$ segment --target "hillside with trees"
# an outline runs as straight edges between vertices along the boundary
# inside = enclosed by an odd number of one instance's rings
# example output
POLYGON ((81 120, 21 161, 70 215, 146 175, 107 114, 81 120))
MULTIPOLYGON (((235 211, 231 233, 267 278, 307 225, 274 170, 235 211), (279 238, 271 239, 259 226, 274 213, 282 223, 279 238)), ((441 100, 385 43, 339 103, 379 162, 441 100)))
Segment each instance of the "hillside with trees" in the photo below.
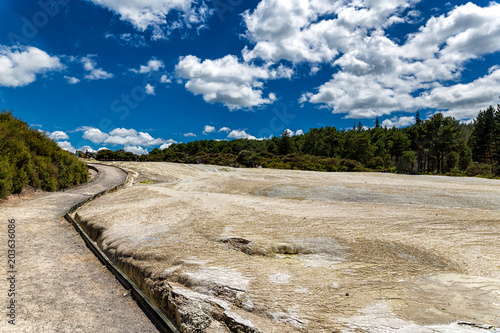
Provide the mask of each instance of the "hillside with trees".
MULTIPOLYGON (((360 123, 351 130, 339 130, 334 127, 314 128, 307 133, 297 136, 291 136, 285 131, 281 136, 265 140, 256 140, 240 139, 229 141, 204 140, 175 144, 166 149, 153 149, 149 154, 138 157, 139 161, 163 161, 183 163, 203 163, 249 167, 260 166, 268 168, 326 171, 371 171, 394 172, 409 174, 439 174, 492 177, 500 174, 500 105, 496 109, 492 107, 480 112, 472 124, 463 124, 451 117, 446 117, 439 113, 432 116, 427 120, 422 120, 417 111, 415 124, 402 129, 381 127, 377 119, 375 128, 365 129, 360 123)), ((119 151, 100 150, 95 158, 102 160, 134 160, 133 154, 119 151)))
POLYGON ((27 186, 48 191, 55 191, 83 183, 88 180, 86 165, 68 152, 63 150, 53 141, 40 132, 31 128, 23 121, 14 117, 11 112, 3 110, 0 114, 0 198, 4 198, 13 193, 18 193, 27 186))

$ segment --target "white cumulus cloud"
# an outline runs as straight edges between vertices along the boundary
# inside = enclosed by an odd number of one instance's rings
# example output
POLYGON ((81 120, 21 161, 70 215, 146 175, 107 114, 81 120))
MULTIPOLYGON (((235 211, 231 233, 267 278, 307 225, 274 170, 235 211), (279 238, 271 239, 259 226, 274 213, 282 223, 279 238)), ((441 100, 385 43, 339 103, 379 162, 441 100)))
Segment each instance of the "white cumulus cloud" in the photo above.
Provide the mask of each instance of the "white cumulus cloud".
POLYGON ((293 71, 282 66, 272 69, 267 66, 261 67, 239 61, 237 57, 232 55, 228 55, 222 58, 214 60, 207 59, 203 61, 194 55, 189 55, 181 58, 175 68, 177 76, 188 81, 185 84, 186 89, 196 95, 202 95, 204 100, 209 103, 222 103, 231 110, 238 109, 246 109, 272 103, 276 100, 276 96, 272 92, 267 98, 263 96, 263 80, 283 78, 290 78, 293 71))
POLYGON ((165 74, 161 76, 160 82, 163 83, 171 83, 171 78, 166 74, 165 74))
POLYGON ((266 138, 258 138, 254 136, 249 134, 244 130, 233 130, 228 134, 227 138, 234 139, 241 139, 258 140, 262 140, 266 138))
POLYGON ((148 74, 154 72, 156 72, 165 67, 163 61, 153 58, 145 65, 140 65, 139 70, 135 69, 131 69, 129 70, 135 73, 146 74, 148 74))
POLYGON ((85 78, 85 79, 89 80, 93 80, 108 79, 113 77, 114 75, 105 71, 102 69, 97 67, 97 63, 93 58, 92 60, 93 55, 89 55, 85 57, 83 57, 81 61, 84 67, 85 73, 86 71, 85 78))
POLYGON ((37 74, 42 74, 51 71, 58 71, 63 69, 64 67, 61 63, 59 58, 55 56, 51 56, 45 52, 35 47, 9 47, 0 45, 0 86, 13 87, 18 87, 25 86, 35 81, 37 74))
POLYGON ((68 82, 70 84, 76 84, 80 82, 80 80, 78 78, 74 77, 64 76, 64 77, 68 82))
MULTIPOLYGON (((97 128, 83 126, 78 129, 85 129, 82 138, 90 141, 96 144, 102 144, 114 146, 123 146, 124 150, 133 152, 137 154, 143 154, 147 153, 147 148, 155 146, 165 147, 178 142, 172 139, 154 138, 148 133, 138 131, 134 129, 120 128, 116 128, 108 133, 103 132, 97 128), (129 150, 126 150, 127 146, 129 150)), ((104 147, 101 149, 109 149, 104 147)))
POLYGON ((383 28, 397 22, 402 22, 406 19, 400 15, 404 10, 420 0, 401 0, 379 1, 368 0, 348 1, 308 0, 262 0, 254 11, 246 11, 243 15, 247 30, 246 35, 249 40, 255 44, 254 48, 244 50, 244 56, 246 60, 257 58, 267 60, 278 61, 284 59, 296 62, 306 61, 311 63, 330 62, 340 53, 356 47, 356 42, 364 37, 367 30, 383 28))
POLYGON ((151 95, 155 95, 155 87, 148 83, 147 85, 146 83, 145 90, 146 94, 151 95))
POLYGON ((60 142, 56 142, 60 148, 69 152, 74 153, 76 152, 76 150, 69 141, 58 141, 60 142))
POLYGON ((120 16, 120 19, 131 23, 138 31, 144 31, 151 28, 153 35, 153 39, 158 39, 165 38, 173 29, 186 28, 200 28, 204 26, 206 21, 213 13, 203 1, 193 0, 144 0, 140 1, 136 0, 88 0, 95 4, 104 7, 120 16))
POLYGON ((160 146, 159 149, 162 150, 169 148, 172 144, 175 144, 171 142, 167 143, 165 143, 160 146))
POLYGON ((122 137, 132 136, 136 136, 138 132, 134 129, 118 128, 115 129, 109 132, 109 135, 113 136, 122 137))
POLYGON ((110 131, 110 136, 103 141, 104 144, 119 145, 135 145, 149 147, 162 144, 166 141, 161 138, 153 138, 149 133, 141 132, 136 132, 132 134, 128 135, 113 135, 110 131))
POLYGON ((339 72, 333 76, 333 79, 319 87, 316 94, 309 93, 303 96, 302 101, 306 100, 311 103, 321 104, 325 104, 331 107, 333 113, 347 113, 349 118, 371 118, 383 115, 387 115, 394 111, 402 110, 404 108, 415 108, 415 103, 409 91, 396 91, 394 87, 391 87, 390 83, 382 82, 380 77, 376 75, 357 76, 346 72, 339 72))
POLYGON ((468 119, 475 118, 479 110, 483 110, 487 109, 491 102, 497 99, 499 95, 500 79, 500 66, 495 66, 490 69, 488 74, 469 83, 461 84, 457 84, 450 86, 439 86, 429 91, 422 94, 416 99, 420 105, 425 105, 428 107, 443 111, 446 116, 451 116, 457 119, 468 119))
POLYGON ((208 135, 210 133, 212 133, 216 131, 216 128, 214 126, 206 125, 204 127, 203 134, 208 135))
POLYGON ((96 144, 98 144, 104 142, 109 136, 109 134, 105 133, 100 130, 96 128, 91 128, 84 131, 82 138, 90 141, 96 144))
POLYGON ((77 151, 80 151, 84 153, 88 152, 89 153, 94 153, 98 152, 91 147, 87 145, 85 145, 77 149, 77 151))
MULTIPOLYGON (((243 59, 248 63, 258 60, 269 62, 289 61, 295 64, 308 63, 312 74, 327 66, 335 69, 330 80, 303 94, 299 101, 328 107, 335 113, 347 114, 347 118, 371 118, 390 114, 397 111, 413 112, 420 108, 434 108, 460 119, 469 119, 499 96, 492 91, 497 86, 496 69, 490 70, 490 74, 468 83, 458 83, 462 78, 467 62, 474 60, 480 61, 483 56, 500 51, 500 4, 493 2, 481 6, 471 2, 453 7, 450 12, 421 21, 420 13, 412 7, 421 0, 399 0, 379 1, 367 0, 345 1, 311 0, 262 0, 255 9, 246 11, 243 15, 246 31, 245 36, 250 44, 242 50, 243 59), (400 23, 421 25, 417 31, 398 40, 390 36, 386 29, 400 23)), ((259 79, 263 84, 266 79, 259 79)))
POLYGON ((437 56, 440 60, 445 62, 460 63, 464 61, 478 57, 485 54, 498 51, 500 47, 500 5, 492 1, 489 6, 481 7, 470 2, 467 4, 455 7, 452 11, 445 15, 444 14, 438 17, 433 17, 427 21, 426 25, 420 28, 420 31, 410 36, 409 40, 403 47, 406 56, 422 60, 431 59, 437 56))
POLYGON ((47 137, 55 141, 62 140, 68 140, 69 138, 69 136, 63 131, 55 131, 51 133, 50 133, 46 136, 49 136, 47 137))
POLYGON ((302 135, 304 134, 303 130, 300 129, 296 131, 295 132, 289 129, 286 129, 285 132, 287 132, 289 136, 297 136, 302 135))
POLYGON ((126 152, 130 152, 137 155, 143 155, 148 154, 148 150, 145 148, 138 146, 125 146, 124 149, 126 152))
POLYGON ((395 126, 396 128, 407 127, 415 123, 416 120, 414 116, 404 116, 402 117, 394 117, 390 119, 385 119, 381 124, 384 128, 386 125, 389 129, 395 126))
POLYGON ((241 139, 243 138, 248 139, 254 140, 258 139, 256 137, 249 134, 244 130, 232 130, 228 135, 227 137, 229 138, 236 139, 241 139))

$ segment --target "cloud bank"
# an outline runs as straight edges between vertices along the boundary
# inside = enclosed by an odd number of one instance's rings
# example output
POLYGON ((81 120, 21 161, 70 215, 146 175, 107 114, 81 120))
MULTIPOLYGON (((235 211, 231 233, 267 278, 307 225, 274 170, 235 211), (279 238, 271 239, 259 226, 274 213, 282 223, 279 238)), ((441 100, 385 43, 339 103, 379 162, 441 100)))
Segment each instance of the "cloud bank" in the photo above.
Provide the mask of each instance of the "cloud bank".
POLYGON ((421 0, 397 0, 383 1, 361 0, 354 1, 306 0, 261 0, 255 9, 245 11, 242 16, 246 45, 239 55, 227 55, 218 59, 200 59, 192 55, 181 57, 176 67, 176 75, 185 81, 185 88, 209 103, 221 103, 231 110, 244 109, 272 104, 278 97, 272 92, 264 93, 267 81, 283 78, 293 79, 298 66, 309 66, 311 76, 322 70, 332 71, 331 78, 318 86, 310 88, 297 98, 302 105, 306 103, 329 109, 335 114, 345 114, 345 118, 372 118, 391 115, 394 111, 414 112, 418 109, 431 108, 462 119, 473 117, 480 109, 484 109, 498 98, 499 67, 492 67, 486 75, 463 82, 466 65, 473 61, 481 61, 482 57, 500 51, 500 4, 492 2, 483 7, 472 3, 456 6, 447 13, 424 20, 417 8, 421 0), (399 40, 391 35, 391 30, 399 25, 419 28, 399 40))

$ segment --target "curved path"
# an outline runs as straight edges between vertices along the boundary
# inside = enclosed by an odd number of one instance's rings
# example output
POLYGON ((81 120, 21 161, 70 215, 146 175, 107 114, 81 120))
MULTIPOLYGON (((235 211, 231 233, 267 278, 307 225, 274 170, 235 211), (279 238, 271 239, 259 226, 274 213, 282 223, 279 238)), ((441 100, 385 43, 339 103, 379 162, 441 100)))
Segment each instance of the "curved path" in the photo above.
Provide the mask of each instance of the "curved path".
POLYGON ((100 172, 96 179, 88 184, 61 192, 47 193, 39 193, 28 198, 16 199, 0 202, 0 244, 1 262, 0 291, 1 295, 0 332, 158 332, 155 327, 115 278, 86 247, 84 242, 72 226, 62 218, 63 214, 73 206, 95 194, 121 184, 125 181, 126 175, 117 168, 101 165, 95 165, 100 172), (15 279, 16 301, 15 325, 9 324, 7 315, 9 302, 8 291, 10 287, 7 258, 8 219, 15 219, 16 251, 15 279))

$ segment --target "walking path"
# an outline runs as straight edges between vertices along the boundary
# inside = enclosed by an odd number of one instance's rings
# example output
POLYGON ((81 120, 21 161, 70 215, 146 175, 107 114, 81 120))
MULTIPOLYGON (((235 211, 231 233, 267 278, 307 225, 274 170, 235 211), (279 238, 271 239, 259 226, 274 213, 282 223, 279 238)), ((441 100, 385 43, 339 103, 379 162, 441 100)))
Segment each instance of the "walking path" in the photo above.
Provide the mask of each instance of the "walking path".
POLYGON ((2 256, 0 264, 2 274, 0 278, 1 307, 0 332, 158 332, 155 327, 125 290, 112 275, 87 248, 76 231, 62 216, 68 209, 95 194, 121 184, 125 181, 126 175, 117 168, 101 165, 95 165, 100 171, 99 175, 89 184, 61 192, 47 193, 39 193, 27 198, 18 198, 0 202, 0 252, 2 256), (10 273, 8 258, 9 220, 15 219, 14 225, 10 224, 10 232, 15 234, 15 263, 11 262, 14 273, 10 273), (15 325, 9 323, 13 318, 9 314, 13 312, 11 301, 15 301, 15 325))

